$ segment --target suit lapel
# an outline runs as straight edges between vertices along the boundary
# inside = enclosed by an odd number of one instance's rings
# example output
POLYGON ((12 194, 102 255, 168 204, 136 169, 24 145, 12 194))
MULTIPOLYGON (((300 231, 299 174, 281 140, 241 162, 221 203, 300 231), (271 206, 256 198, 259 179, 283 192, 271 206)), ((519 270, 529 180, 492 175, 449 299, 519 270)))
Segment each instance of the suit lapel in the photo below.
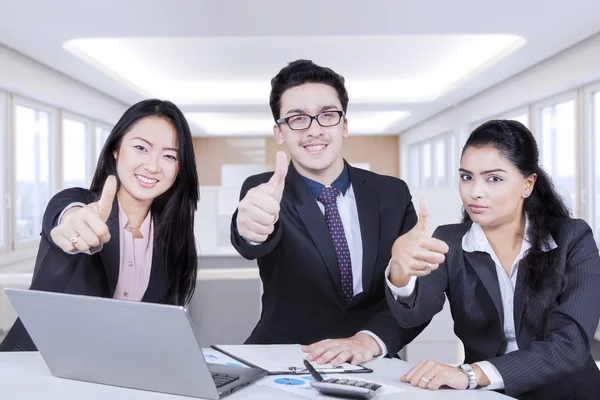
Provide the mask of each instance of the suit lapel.
POLYGON ((515 330, 517 338, 519 338, 521 319, 522 314, 524 310, 524 300, 525 279, 527 272, 527 266, 524 260, 520 260, 517 273, 517 280, 515 288, 514 301, 514 311, 513 309, 514 318, 515 330))
POLYGON ((291 191, 295 198, 294 204, 299 215, 307 229, 327 268, 336 288, 336 300, 343 304, 345 303, 341 283, 341 277, 337 257, 329 229, 322 213, 314 197, 300 175, 290 162, 290 165, 286 179, 286 186, 291 186, 291 191))
POLYGON ((109 289, 109 296, 112 298, 115 292, 120 269, 120 231, 118 211, 118 205, 116 197, 115 198, 110 215, 106 223, 111 235, 110 241, 104 244, 100 254, 106 272, 109 289))
POLYGON ((495 306, 502 326, 504 324, 502 300, 495 264, 490 255, 483 252, 465 252, 464 253, 467 261, 472 267, 490 295, 495 306))
POLYGON ((367 181, 359 169, 348 166, 353 190, 355 195, 360 227, 363 253, 362 264, 362 270, 363 292, 368 294, 370 292, 375 272, 376 260, 379 242, 379 207, 375 191, 369 186, 367 181))

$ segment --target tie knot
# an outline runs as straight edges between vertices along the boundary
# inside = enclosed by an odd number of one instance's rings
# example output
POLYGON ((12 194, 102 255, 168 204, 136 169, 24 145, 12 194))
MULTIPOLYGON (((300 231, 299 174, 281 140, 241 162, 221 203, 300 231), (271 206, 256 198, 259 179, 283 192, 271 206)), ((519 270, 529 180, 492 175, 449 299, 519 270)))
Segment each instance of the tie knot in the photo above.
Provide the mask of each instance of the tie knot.
POLYGON ((321 202, 322 204, 326 205, 335 204, 338 196, 341 192, 341 190, 337 188, 331 187, 324 187, 319 194, 317 200, 321 202))

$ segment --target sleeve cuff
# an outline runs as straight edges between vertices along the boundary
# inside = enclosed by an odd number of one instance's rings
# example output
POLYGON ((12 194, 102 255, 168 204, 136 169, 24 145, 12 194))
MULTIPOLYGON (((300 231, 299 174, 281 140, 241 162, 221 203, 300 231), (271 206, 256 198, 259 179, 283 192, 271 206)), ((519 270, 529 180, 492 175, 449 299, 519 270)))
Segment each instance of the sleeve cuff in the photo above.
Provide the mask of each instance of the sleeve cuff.
POLYGON ((391 266, 391 259, 385 271, 385 277, 387 285, 391 291, 392 294, 396 300, 401 300, 410 298, 414 294, 416 285, 416 277, 412 276, 409 281, 407 285, 401 288, 394 286, 389 279, 391 266))
MULTIPOLYGON (((240 234, 238 235, 248 244, 255 246, 261 244, 261 243, 254 242, 249 240, 242 235, 240 234)), ((238 226, 239 215, 239 213, 237 217, 236 215, 236 230, 238 226)), ((278 215, 277 218, 278 220, 278 215)), ((238 231, 239 233, 239 230, 238 231)))
POLYGON ((357 333, 358 334, 363 333, 368 335, 375 339, 376 341, 379 345, 382 351, 381 355, 374 357, 374 359, 382 358, 386 356, 388 353, 387 347, 383 341, 376 335, 372 332, 367 330, 364 330, 357 333))
POLYGON ((480 389, 491 390, 497 390, 504 389, 504 384, 503 379, 496 367, 491 363, 487 361, 483 361, 476 363, 486 375, 490 381, 490 385, 485 387, 481 387, 480 389))
POLYGON ((69 210, 74 207, 86 207, 86 204, 79 202, 73 202, 66 206, 60 214, 57 220, 57 224, 55 225, 59 225, 61 221, 64 214, 69 210))

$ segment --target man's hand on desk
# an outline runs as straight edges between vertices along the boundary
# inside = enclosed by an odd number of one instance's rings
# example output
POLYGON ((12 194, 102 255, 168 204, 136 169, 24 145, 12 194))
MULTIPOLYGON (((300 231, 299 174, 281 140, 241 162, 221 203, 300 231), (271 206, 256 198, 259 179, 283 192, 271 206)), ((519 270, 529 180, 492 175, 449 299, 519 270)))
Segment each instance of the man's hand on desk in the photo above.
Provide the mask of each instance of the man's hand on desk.
POLYGON ((348 362, 354 365, 369 361, 374 357, 381 355, 382 349, 373 337, 365 333, 359 333, 352 337, 344 339, 328 339, 317 342, 307 346, 307 345, 302 346, 302 352, 310 353, 307 357, 307 361, 316 361, 317 364, 328 364, 337 365, 348 362))

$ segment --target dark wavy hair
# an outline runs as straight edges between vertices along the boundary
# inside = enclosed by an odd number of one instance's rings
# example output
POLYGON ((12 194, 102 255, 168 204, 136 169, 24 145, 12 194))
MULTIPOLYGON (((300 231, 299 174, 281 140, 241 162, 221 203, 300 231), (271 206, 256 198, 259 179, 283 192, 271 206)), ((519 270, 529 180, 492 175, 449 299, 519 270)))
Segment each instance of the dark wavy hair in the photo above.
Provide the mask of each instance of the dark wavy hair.
MULTIPOLYGON (((519 170, 524 178, 536 173, 537 177, 532 193, 524 201, 523 210, 529 221, 529 227, 526 234, 531 244, 530 250, 524 255, 523 262, 519 264, 520 272, 526 274, 525 304, 523 324, 535 337, 542 338, 547 314, 557 290, 563 286, 565 278, 559 267, 557 251, 542 251, 550 246, 550 236, 558 218, 570 218, 570 213, 561 196, 557 193, 549 176, 539 165, 539 150, 532 134, 521 122, 509 120, 491 120, 476 128, 470 135, 463 149, 462 154, 470 147, 480 148, 489 146, 496 149, 519 170)), ((463 214, 463 222, 472 221, 464 209, 463 214)))
POLYGON ((271 90, 269 103, 275 122, 280 118, 281 104, 281 98, 284 92, 288 89, 308 83, 319 83, 328 85, 332 87, 336 90, 344 112, 346 112, 349 99, 348 93, 345 84, 345 79, 330 68, 320 66, 309 60, 300 59, 290 63, 279 71, 279 72, 271 81, 271 90))
POLYGON ((169 121, 174 127, 177 133, 179 148, 178 153, 179 171, 173 186, 163 194, 153 200, 151 207, 154 224, 154 246, 153 257, 158 257, 158 263, 163 269, 171 284, 167 296, 169 302, 179 305, 186 305, 194 294, 197 272, 197 254, 193 229, 195 213, 199 199, 199 187, 191 131, 183 114, 176 105, 171 102, 155 99, 150 99, 136 103, 126 110, 109 135, 101 151, 90 189, 99 196, 106 180, 109 175, 115 175, 120 189, 120 181, 117 174, 116 161, 112 153, 119 150, 123 136, 139 121, 148 117, 158 117, 169 121))

